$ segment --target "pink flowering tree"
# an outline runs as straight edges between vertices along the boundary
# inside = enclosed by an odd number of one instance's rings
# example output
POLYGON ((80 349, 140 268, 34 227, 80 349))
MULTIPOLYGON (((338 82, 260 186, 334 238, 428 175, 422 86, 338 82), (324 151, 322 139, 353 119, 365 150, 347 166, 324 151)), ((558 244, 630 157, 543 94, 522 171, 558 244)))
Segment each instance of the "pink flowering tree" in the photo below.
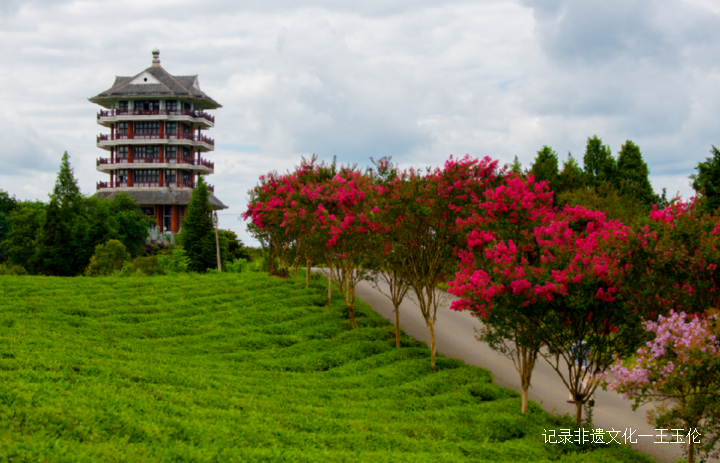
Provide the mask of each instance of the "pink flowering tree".
POLYGON ((288 199, 291 194, 296 183, 293 174, 280 175, 276 172, 272 172, 266 175, 261 176, 259 184, 249 191, 250 197, 246 211, 241 215, 246 220, 250 220, 249 231, 269 252, 269 256, 273 261, 277 259, 280 269, 285 268, 288 252, 296 241, 296 237, 289 234, 284 226, 286 208, 288 207, 288 199))
POLYGON ((511 172, 500 186, 486 192, 472 217, 460 222, 469 231, 465 246, 461 252, 462 263, 454 281, 449 282, 449 292, 464 299, 452 303, 451 308, 455 310, 469 310, 483 322, 477 338, 511 359, 520 377, 522 396, 521 412, 526 414, 528 405, 528 390, 531 383, 532 373, 542 345, 535 332, 535 325, 526 319, 525 315, 515 309, 516 305, 526 301, 510 290, 493 296, 491 304, 478 304, 478 297, 486 297, 480 293, 487 290, 478 283, 486 280, 497 268, 495 251, 499 242, 510 243, 517 249, 512 257, 514 266, 521 267, 524 262, 535 265, 539 264, 540 256, 534 233, 535 229, 551 221, 554 217, 552 194, 545 182, 535 183, 533 175, 524 178, 511 172))
POLYGON ((383 222, 395 224, 393 240, 399 245, 395 247, 390 243, 390 249, 397 252, 395 260, 403 265, 402 274, 412 290, 412 294, 428 327, 431 341, 431 367, 435 370, 436 360, 435 327, 437 310, 442 294, 437 285, 447 280, 447 276, 454 272, 457 267, 457 247, 462 243, 463 233, 457 221, 471 216, 474 206, 488 188, 493 188, 497 181, 497 162, 487 158, 478 161, 467 156, 461 159, 450 158, 441 169, 437 168, 424 174, 411 170, 393 180, 385 197, 382 212, 383 222))
POLYGON ((717 319, 715 315, 707 317, 672 311, 668 317, 659 316, 658 322, 648 321, 644 323, 645 329, 654 337, 646 346, 638 350, 634 365, 625 368, 621 362, 612 367, 613 381, 608 385, 608 389, 622 393, 624 397, 634 400, 634 410, 642 403, 661 402, 647 414, 657 428, 666 428, 673 442, 683 442, 688 463, 693 463, 697 457, 701 461, 719 456, 716 447, 720 438, 720 343, 717 337, 717 319), (682 428, 682 433, 673 432, 682 428))
POLYGON ((490 244, 483 249, 489 266, 478 265, 470 253, 465 254, 452 289, 464 299, 454 304, 456 308, 491 313, 496 310, 507 310, 509 318, 514 311, 528 325, 527 330, 533 334, 532 341, 527 337, 518 338, 530 348, 543 344, 548 350, 543 357, 557 373, 575 401, 577 424, 582 420, 582 406, 592 395, 598 384, 598 380, 613 363, 616 356, 628 356, 639 345, 642 315, 639 311, 628 310, 624 302, 631 290, 625 275, 629 267, 628 244, 631 234, 630 229, 619 222, 607 222, 603 213, 570 206, 560 213, 546 215, 532 232, 533 238, 519 246, 511 240, 489 240, 479 229, 475 237, 490 244), (587 362, 587 368, 577 368, 574 363, 581 359, 587 362))
POLYGON ((373 244, 373 234, 381 231, 369 212, 373 206, 375 190, 370 178, 354 168, 341 168, 334 177, 318 182, 304 185, 298 190, 299 202, 294 206, 291 202, 286 225, 292 223, 302 223, 302 231, 308 235, 307 245, 314 254, 322 254, 332 276, 338 284, 341 293, 348 309, 348 316, 353 327, 357 327, 355 316, 355 285, 363 278, 363 273, 357 269, 369 253, 373 244))

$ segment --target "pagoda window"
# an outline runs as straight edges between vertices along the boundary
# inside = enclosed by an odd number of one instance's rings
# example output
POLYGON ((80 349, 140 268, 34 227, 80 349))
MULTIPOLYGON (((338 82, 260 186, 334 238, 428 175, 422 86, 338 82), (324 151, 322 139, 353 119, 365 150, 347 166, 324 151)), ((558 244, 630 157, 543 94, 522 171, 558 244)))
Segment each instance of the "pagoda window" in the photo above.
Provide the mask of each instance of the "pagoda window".
POLYGON ((159 100, 136 100, 134 109, 138 111, 158 111, 160 108, 160 104, 159 100))
POLYGON ((182 125, 182 129, 184 134, 190 134, 192 130, 190 126, 186 124, 183 123, 182 125))
POLYGON ((125 183, 128 181, 128 177, 127 170, 123 169, 119 169, 118 171, 117 169, 117 181, 120 183, 125 183))
POLYGON ((139 145, 134 148, 134 158, 159 158, 159 146, 155 145, 139 145))
POLYGON ((183 183, 184 182, 189 182, 192 180, 192 176, 191 172, 183 170, 181 171, 180 171, 183 183))
POLYGON ((159 134, 159 122, 155 121, 144 121, 142 122, 134 122, 134 134, 159 134))
POLYGON ((191 104, 189 103, 183 102, 183 109, 185 110, 189 110, 187 111, 191 110, 191 104))
POLYGON ((167 122, 166 125, 166 133, 169 135, 175 136, 177 133, 177 123, 175 122, 167 122))
POLYGON ((134 182, 141 183, 158 183, 158 169, 139 169, 134 171, 133 178, 134 182))
POLYGON ((127 111, 129 108, 129 101, 119 101, 118 104, 118 110, 125 111, 127 111))
POLYGON ((170 233, 171 232, 172 222, 172 206, 170 205, 166 205, 164 206, 159 206, 164 208, 163 219, 163 223, 164 227, 163 227, 166 233, 170 233))
POLYGON ((182 147, 182 156, 184 159, 188 159, 191 158, 191 153, 190 149, 186 147, 182 147))
POLYGON ((167 145, 166 148, 165 157, 171 159, 175 159, 177 156, 177 146, 173 145, 167 145))
POLYGON ((166 109, 169 111, 177 111, 178 107, 178 102, 175 100, 167 100, 166 103, 166 109))
POLYGON ((169 169, 165 170, 165 181, 168 182, 176 182, 177 178, 176 170, 174 169, 169 169))
POLYGON ((118 146, 117 157, 118 158, 127 158, 128 156, 128 146, 126 145, 122 145, 124 146, 118 146))
POLYGON ((128 122, 119 122, 118 125, 117 133, 120 134, 127 134, 128 132, 128 122))
POLYGON ((145 215, 150 216, 154 216, 155 214, 155 210, 153 206, 149 206, 151 207, 142 207, 140 208, 142 213, 145 215))

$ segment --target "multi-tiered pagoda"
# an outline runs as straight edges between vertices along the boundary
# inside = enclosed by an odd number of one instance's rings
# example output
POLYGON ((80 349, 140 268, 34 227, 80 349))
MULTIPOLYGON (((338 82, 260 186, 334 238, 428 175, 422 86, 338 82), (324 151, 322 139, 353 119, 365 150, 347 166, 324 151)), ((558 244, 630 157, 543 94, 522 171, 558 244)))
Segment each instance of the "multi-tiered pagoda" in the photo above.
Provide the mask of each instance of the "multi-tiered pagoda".
MULTIPOLYGON (((111 88, 89 99, 107 109, 98 112, 97 123, 110 129, 110 134, 97 136, 97 146, 109 152, 109 157, 97 159, 97 169, 110 175, 109 181, 97 183, 97 196, 111 198, 118 190, 128 193, 145 212, 155 218, 157 227, 153 235, 178 233, 198 176, 214 173, 214 163, 204 158, 203 154, 214 150, 214 141, 206 136, 203 131, 214 127, 214 118, 204 110, 221 108, 219 104, 200 89, 197 76, 172 76, 160 66, 159 50, 153 50, 152 66, 132 77, 117 77, 111 88)), ((214 194, 214 187, 210 186, 210 201, 214 209, 228 208, 214 194)))

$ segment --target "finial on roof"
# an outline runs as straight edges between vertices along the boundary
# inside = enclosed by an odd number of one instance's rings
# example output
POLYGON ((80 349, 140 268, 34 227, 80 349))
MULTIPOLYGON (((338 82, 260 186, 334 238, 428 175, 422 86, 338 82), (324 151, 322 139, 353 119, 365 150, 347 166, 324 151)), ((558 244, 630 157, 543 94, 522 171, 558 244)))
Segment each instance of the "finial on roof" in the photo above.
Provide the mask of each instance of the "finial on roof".
POLYGON ((161 52, 159 50, 156 46, 156 48, 152 50, 152 54, 153 58, 152 63, 152 67, 160 67, 159 53, 161 52))

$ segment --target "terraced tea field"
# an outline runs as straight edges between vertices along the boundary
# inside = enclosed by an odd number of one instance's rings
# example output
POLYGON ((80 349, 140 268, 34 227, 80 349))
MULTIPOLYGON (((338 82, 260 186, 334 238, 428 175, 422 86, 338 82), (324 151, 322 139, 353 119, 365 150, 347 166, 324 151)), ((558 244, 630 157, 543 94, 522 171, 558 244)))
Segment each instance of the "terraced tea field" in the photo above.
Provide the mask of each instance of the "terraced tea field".
POLYGON ((143 278, 78 278, 0 277, 0 461, 25 462, 262 462, 395 462, 526 461, 639 462, 651 460, 624 447, 553 445, 543 443, 543 429, 567 423, 531 404, 531 414, 520 415, 520 400, 515 392, 492 385, 489 372, 440 356, 436 373, 429 371, 429 349, 406 337, 400 350, 394 348, 394 328, 365 305, 359 303, 357 331, 349 328, 338 294, 332 306, 325 306, 326 291, 319 280, 306 290, 303 278, 284 280, 257 273, 143 278))

